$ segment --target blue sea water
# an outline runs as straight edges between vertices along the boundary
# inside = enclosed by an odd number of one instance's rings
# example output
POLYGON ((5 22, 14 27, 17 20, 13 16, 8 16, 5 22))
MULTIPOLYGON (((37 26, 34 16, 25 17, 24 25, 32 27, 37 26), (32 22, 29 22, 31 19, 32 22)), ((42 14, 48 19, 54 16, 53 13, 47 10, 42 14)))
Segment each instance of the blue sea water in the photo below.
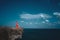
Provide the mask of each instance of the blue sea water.
POLYGON ((22 40, 60 40, 60 29, 24 29, 23 36, 22 40))

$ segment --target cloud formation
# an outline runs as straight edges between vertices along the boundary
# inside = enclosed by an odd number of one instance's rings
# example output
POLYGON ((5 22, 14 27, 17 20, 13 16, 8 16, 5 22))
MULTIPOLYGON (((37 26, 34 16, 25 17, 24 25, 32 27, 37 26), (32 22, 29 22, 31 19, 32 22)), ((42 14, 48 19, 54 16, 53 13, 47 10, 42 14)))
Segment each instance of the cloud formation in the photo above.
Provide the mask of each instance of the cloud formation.
POLYGON ((45 19, 49 18, 53 17, 47 14, 40 13, 41 18, 45 19))
POLYGON ((40 18, 40 16, 38 15, 27 14, 23 14, 19 16, 22 18, 27 19, 31 19, 40 18))
POLYGON ((60 25, 60 21, 59 18, 60 18, 60 13, 59 12, 54 12, 52 14, 49 15, 49 14, 46 14, 46 13, 37 13, 37 14, 30 14, 30 13, 26 13, 26 12, 24 12, 18 16, 22 19, 21 24, 24 25, 24 28, 26 26, 27 28, 29 27, 29 28, 35 28, 36 27, 36 28, 55 28, 57 24, 57 26, 60 25), (27 21, 26 19, 28 19, 27 21), (32 19, 30 20, 30 19, 32 19), (27 26, 29 26, 27 27, 27 26))
POLYGON ((53 15, 60 16, 60 13, 58 12, 54 12, 53 15))
POLYGON ((37 19, 42 18, 44 19, 51 18, 51 16, 47 14, 42 13, 36 14, 31 14, 27 13, 29 14, 22 14, 21 13, 20 18, 27 19, 35 19, 39 18, 37 19))
POLYGON ((25 21, 19 21, 23 23, 25 21))
POLYGON ((49 20, 44 20, 47 22, 49 22, 49 20))

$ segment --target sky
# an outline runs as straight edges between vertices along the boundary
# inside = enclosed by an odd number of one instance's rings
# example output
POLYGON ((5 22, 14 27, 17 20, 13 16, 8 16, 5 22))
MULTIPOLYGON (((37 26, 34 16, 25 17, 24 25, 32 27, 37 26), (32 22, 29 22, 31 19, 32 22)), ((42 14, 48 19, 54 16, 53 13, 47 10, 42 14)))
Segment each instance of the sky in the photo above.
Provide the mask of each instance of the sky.
POLYGON ((60 28, 60 0, 0 0, 0 25, 7 26, 15 26, 16 22, 17 20, 19 24, 19 25, 24 28, 60 28))

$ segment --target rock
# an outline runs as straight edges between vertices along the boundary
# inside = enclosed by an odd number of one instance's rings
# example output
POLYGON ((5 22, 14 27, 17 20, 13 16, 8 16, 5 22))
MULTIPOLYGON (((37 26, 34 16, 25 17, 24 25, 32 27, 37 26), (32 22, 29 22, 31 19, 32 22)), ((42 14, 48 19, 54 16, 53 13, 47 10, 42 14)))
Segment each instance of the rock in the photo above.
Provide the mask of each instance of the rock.
POLYGON ((0 27, 0 40, 15 40, 22 39, 22 35, 23 31, 22 29, 17 29, 5 27, 0 27))

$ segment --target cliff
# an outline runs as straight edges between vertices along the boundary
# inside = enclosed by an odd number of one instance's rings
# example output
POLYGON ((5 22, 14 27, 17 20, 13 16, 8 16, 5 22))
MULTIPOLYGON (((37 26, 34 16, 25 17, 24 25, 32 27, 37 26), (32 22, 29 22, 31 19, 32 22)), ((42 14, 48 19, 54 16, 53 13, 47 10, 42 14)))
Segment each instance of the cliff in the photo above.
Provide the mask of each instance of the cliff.
POLYGON ((22 39, 22 35, 23 31, 22 29, 18 29, 5 27, 0 27, 0 40, 18 40, 22 39))

